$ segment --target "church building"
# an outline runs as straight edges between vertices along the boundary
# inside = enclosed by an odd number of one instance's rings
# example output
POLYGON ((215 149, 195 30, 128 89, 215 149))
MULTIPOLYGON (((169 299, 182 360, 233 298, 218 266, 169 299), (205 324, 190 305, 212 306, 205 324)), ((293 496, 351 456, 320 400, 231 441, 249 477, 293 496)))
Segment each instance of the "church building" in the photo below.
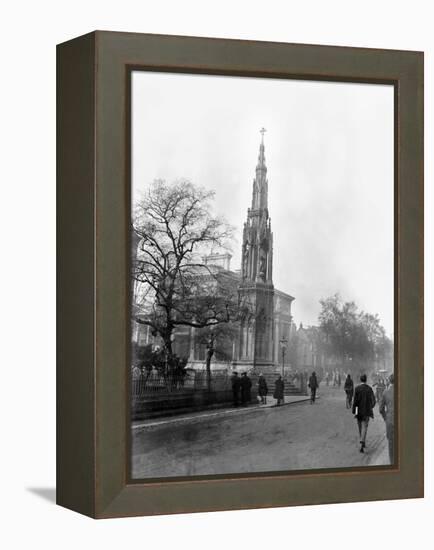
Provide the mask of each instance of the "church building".
MULTIPOLYGON (((272 372, 280 370, 284 354, 295 328, 292 317, 291 308, 294 297, 273 287, 273 236, 268 206, 268 185, 264 138, 265 129, 261 129, 262 134, 255 174, 252 185, 252 198, 244 226, 240 270, 232 272, 230 264, 231 254, 211 254, 201 259, 207 268, 231 281, 238 293, 242 313, 241 318, 236 324, 232 341, 225 342, 225 349, 214 355, 211 366, 215 370, 234 369, 259 372, 272 372)), ((182 327, 177 330, 174 341, 174 350, 180 357, 188 357, 188 367, 198 369, 205 368, 206 344, 197 338, 197 332, 194 328, 182 327)), ((148 327, 138 324, 133 339, 140 345, 151 344, 153 340, 148 327)))

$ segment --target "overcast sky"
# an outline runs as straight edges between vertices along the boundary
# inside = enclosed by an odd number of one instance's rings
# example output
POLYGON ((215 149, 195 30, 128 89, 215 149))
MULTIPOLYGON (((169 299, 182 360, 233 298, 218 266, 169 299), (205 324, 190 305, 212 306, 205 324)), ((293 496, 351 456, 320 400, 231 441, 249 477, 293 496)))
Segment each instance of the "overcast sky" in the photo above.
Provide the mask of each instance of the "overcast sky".
POLYGON ((269 185, 269 210, 274 238, 273 277, 275 287, 294 296, 293 311, 295 323, 317 324, 320 299, 339 292, 344 300, 354 300, 362 310, 378 314, 389 335, 393 333, 393 86, 156 73, 137 71, 133 73, 132 95, 133 199, 157 177, 170 181, 183 178, 216 191, 215 210, 237 228, 237 240, 233 247, 232 270, 240 267, 241 231, 251 199, 253 181, 259 148, 261 127, 266 127, 265 151, 269 185))

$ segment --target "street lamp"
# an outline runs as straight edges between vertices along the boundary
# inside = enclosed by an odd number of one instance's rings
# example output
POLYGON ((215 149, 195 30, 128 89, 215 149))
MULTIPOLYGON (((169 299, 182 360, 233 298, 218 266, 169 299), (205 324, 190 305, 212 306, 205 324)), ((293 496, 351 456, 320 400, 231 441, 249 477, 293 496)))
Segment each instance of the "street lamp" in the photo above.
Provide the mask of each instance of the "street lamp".
POLYGON ((279 342, 281 347, 282 355, 282 365, 281 372, 282 378, 284 377, 285 359, 285 355, 287 347, 288 341, 286 338, 283 338, 279 340, 279 342))
MULTIPOLYGON (((169 350, 166 345, 165 347, 166 363, 166 375, 168 376, 170 373, 171 367, 174 365, 169 365, 169 350)), ((175 334, 171 333, 170 337, 171 347, 170 351, 171 359, 173 356, 173 344, 175 340, 175 334)))
POLYGON ((215 350, 214 343, 214 338, 212 334, 206 346, 206 371, 207 387, 207 391, 210 392, 211 390, 211 360, 214 354, 215 350))

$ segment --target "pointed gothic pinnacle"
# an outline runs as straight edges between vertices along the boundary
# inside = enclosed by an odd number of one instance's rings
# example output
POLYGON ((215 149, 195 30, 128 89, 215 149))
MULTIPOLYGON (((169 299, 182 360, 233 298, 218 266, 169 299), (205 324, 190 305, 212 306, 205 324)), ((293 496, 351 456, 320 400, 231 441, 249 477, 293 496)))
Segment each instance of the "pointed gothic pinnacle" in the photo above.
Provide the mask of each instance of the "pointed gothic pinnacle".
POLYGON ((265 152, 264 141, 264 134, 267 130, 265 128, 261 128, 260 132, 262 136, 259 153, 258 159, 257 170, 262 170, 266 172, 267 170, 265 163, 265 155, 264 150, 265 152))

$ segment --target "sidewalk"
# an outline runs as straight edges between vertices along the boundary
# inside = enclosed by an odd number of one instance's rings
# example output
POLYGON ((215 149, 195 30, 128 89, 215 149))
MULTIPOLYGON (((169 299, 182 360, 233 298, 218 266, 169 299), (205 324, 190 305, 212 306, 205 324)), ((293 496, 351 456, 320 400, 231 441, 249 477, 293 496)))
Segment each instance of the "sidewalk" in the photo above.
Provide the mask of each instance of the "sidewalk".
MULTIPOLYGON (((132 430, 149 428, 176 423, 187 422, 193 420, 199 420, 203 418, 223 417, 230 415, 237 415, 268 410, 272 408, 277 408, 275 399, 271 397, 267 397, 267 404, 263 405, 258 403, 244 407, 233 407, 215 410, 205 410, 181 415, 162 418, 154 418, 147 420, 140 420, 132 422, 132 430)), ((285 402, 280 407, 297 403, 310 401, 310 397, 303 395, 291 395, 285 397, 285 402)))
POLYGON ((389 465, 389 461, 388 442, 385 434, 384 437, 378 447, 375 453, 370 460, 369 463, 370 466, 376 466, 389 465))

